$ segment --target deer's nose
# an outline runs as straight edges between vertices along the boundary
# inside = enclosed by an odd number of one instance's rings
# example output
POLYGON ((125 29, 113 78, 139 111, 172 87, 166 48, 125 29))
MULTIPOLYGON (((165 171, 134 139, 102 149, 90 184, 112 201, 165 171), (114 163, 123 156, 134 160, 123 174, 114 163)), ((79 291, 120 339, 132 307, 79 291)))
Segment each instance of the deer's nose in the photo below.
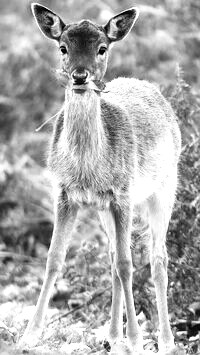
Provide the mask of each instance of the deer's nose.
POLYGON ((80 70, 76 69, 72 72, 72 77, 74 84, 84 84, 86 81, 89 75, 88 71, 85 69, 80 70))

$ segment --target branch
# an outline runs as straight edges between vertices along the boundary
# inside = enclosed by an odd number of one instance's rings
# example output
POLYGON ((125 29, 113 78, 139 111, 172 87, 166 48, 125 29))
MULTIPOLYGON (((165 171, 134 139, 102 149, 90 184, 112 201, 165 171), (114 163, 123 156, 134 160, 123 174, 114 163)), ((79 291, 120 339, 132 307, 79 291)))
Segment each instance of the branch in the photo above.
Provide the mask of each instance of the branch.
POLYGON ((9 258, 20 261, 26 261, 36 263, 44 263, 46 262, 46 258, 34 258, 30 256, 22 254, 20 254, 12 252, 7 252, 1 251, 0 254, 0 259, 9 258))
POLYGON ((55 319, 53 316, 53 319, 46 325, 48 326, 53 323, 57 321, 60 321, 61 319, 66 317, 80 309, 88 306, 98 297, 103 295, 106 291, 110 290, 112 286, 110 284, 110 286, 106 288, 103 290, 98 290, 94 292, 88 300, 84 303, 80 305, 69 311, 62 314, 57 317, 55 315, 55 319))
MULTIPOLYGON (((109 286, 103 290, 98 290, 94 292, 88 300, 84 303, 76 307, 71 310, 64 313, 58 316, 54 315, 56 316, 52 317, 53 319, 46 325, 48 326, 53 323, 62 319, 63 318, 67 317, 72 314, 78 310, 88 306, 98 297, 103 295, 104 293, 112 288, 112 285, 109 286)), ((136 270, 133 272, 133 276, 137 273, 144 269, 147 266, 145 265, 140 268, 136 270)))

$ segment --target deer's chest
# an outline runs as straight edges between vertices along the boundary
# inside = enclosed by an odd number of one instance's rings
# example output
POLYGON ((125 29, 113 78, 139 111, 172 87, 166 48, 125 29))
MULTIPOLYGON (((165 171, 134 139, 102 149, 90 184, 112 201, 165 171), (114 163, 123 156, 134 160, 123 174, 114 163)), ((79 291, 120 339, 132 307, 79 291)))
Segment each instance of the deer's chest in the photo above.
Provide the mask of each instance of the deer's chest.
POLYGON ((80 206, 92 206, 98 209, 105 209, 109 208, 111 202, 115 201, 120 203, 121 193, 123 194, 127 183, 127 174, 125 174, 124 169, 113 166, 109 159, 105 159, 102 157, 98 159, 92 156, 85 159, 79 159, 78 164, 76 159, 71 154, 66 157, 65 155, 61 155, 52 161, 51 170, 56 178, 57 184, 63 188, 70 203, 74 203, 80 206))
POLYGON ((85 190, 78 188, 74 189, 71 189, 67 191, 67 196, 70 203, 74 203, 79 205, 80 207, 85 206, 91 207, 90 206, 94 207, 99 210, 105 209, 109 208, 110 204, 113 199, 113 194, 112 190, 109 190, 105 192, 98 191, 94 191, 91 189, 87 189, 85 190))
POLYGON ((101 171, 105 171, 105 169, 101 169, 99 163, 99 167, 95 169, 80 169, 80 165, 78 171, 76 170, 69 180, 67 179, 70 176, 69 172, 66 176, 65 186, 68 197, 70 201, 77 204, 81 206, 83 205, 92 206, 98 209, 104 209, 109 207, 110 203, 113 199, 114 193, 113 179, 108 172, 105 174, 101 174, 101 171))

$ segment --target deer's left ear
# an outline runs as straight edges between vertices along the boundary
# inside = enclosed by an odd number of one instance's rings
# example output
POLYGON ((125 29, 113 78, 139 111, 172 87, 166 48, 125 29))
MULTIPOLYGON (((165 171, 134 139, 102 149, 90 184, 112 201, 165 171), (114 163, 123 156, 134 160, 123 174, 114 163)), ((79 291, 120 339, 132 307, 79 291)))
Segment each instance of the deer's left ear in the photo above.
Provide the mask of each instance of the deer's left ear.
POLYGON ((110 19, 108 23, 106 24, 104 28, 108 37, 111 42, 117 41, 123 39, 129 32, 137 19, 139 15, 139 10, 134 7, 122 12, 110 19))

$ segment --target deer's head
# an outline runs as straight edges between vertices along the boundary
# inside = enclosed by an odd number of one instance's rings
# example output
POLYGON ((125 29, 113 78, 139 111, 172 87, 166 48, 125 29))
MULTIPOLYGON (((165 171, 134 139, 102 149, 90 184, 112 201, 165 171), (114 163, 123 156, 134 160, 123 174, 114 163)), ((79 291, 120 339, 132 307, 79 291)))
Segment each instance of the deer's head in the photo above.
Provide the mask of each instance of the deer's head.
POLYGON ((72 84, 85 84, 91 81, 98 81, 102 79, 105 73, 107 66, 108 52, 110 44, 116 41, 123 39, 131 29, 138 16, 138 10, 135 8, 131 8, 111 18, 105 26, 98 25, 88 20, 83 20, 77 23, 65 24, 59 16, 47 8, 37 3, 32 3, 32 12, 39 27, 43 34, 50 39, 55 40, 59 46, 62 59, 62 69, 65 73, 72 84))

